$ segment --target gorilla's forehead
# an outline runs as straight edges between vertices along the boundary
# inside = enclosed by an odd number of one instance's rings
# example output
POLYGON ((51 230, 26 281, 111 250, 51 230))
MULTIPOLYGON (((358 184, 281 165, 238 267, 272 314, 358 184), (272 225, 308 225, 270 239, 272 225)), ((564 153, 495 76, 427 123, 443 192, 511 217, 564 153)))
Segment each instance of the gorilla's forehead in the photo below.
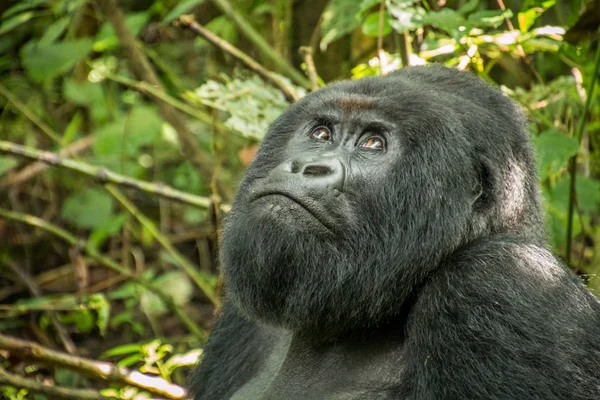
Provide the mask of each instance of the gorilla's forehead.
POLYGON ((427 115, 432 119, 452 112, 450 99, 440 91, 432 90, 418 90, 409 83, 397 78, 385 77, 342 82, 327 87, 305 97, 299 105, 305 116, 325 115, 345 121, 367 118, 397 123, 401 122, 406 123, 413 117, 419 119, 423 115, 427 115))

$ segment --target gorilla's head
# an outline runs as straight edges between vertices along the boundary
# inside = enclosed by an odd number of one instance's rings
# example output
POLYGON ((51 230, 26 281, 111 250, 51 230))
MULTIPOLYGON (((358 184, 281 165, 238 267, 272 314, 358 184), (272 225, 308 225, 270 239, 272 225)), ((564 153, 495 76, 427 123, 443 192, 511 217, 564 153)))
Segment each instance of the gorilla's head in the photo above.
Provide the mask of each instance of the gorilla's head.
POLYGON ((273 123, 242 183, 223 231, 222 262, 228 299, 247 316, 321 339, 393 321, 414 291, 441 262, 457 248, 485 235, 506 234, 525 236, 531 241, 543 243, 543 226, 534 161, 522 115, 509 99, 487 84, 469 74, 438 67, 412 67, 389 76, 335 84, 304 97, 273 123))

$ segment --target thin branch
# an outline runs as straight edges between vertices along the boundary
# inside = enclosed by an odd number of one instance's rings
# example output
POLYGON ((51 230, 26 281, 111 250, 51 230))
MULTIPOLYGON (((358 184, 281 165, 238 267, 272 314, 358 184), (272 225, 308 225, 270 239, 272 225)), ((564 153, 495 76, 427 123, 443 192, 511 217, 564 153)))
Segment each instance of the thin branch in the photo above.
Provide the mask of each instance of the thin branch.
POLYGON ((205 333, 189 316, 182 307, 176 304, 170 295, 162 289, 158 287, 145 277, 136 275, 115 262, 114 260, 102 255, 86 241, 81 240, 69 232, 55 225, 33 216, 27 214, 19 213, 0 208, 0 216, 15 221, 39 228, 48 232, 62 239, 72 246, 79 246, 84 249, 87 255, 92 259, 110 269, 129 278, 157 295, 165 304, 170 309, 171 309, 193 334, 200 338, 205 338, 205 333))
POLYGON ((159 231, 154 223, 149 219, 113 185, 107 184, 105 186, 108 192, 114 197, 126 208, 128 212, 136 218, 140 223, 165 249, 173 258, 176 264, 187 273, 207 297, 215 306, 220 307, 220 301, 215 295, 214 290, 210 284, 199 272, 199 268, 182 255, 164 235, 159 231))
POLYGON ((148 82, 138 81, 122 76, 112 74, 108 74, 106 77, 111 80, 146 93, 150 94, 168 103, 174 107, 208 125, 217 125, 218 128, 233 134, 240 136, 240 134, 221 123, 213 120, 212 116, 206 112, 197 109, 173 97, 161 90, 147 83, 148 82))
MULTIPOLYGON (((29 165, 11 176, 7 177, 4 181, 0 182, 0 189, 4 189, 8 187, 22 183, 34 177, 45 170, 50 167, 46 163, 40 162, 36 162, 29 165)), ((88 149, 95 142, 95 137, 91 135, 72 143, 67 147, 59 152, 58 155, 62 157, 75 155, 88 149)))
MULTIPOLYGON (((566 252, 565 257, 567 264, 570 264, 571 256, 573 229, 573 217, 576 192, 577 158, 579 156, 576 154, 570 159, 570 184, 568 210, 567 235, 566 252)), ((579 119, 575 134, 579 143, 581 143, 582 138, 594 93, 595 86, 597 77, 600 72, 600 46, 597 47, 594 68, 592 72, 587 93, 587 97, 584 106, 583 112, 579 119)), ((600 29, 598 31, 600 34, 600 29)))
MULTIPOLYGON (((532 64, 530 59, 527 56, 521 44, 517 42, 516 48, 519 56, 527 66, 530 70, 538 82, 542 84, 544 83, 542 78, 532 64)), ((514 27, 509 17, 504 17, 505 21, 510 32, 514 32, 514 27)), ((497 0, 497 3, 502 11, 506 11, 506 7, 503 0, 497 0)))
POLYGON ((285 82, 277 76, 263 67, 256 61, 239 49, 202 26, 196 22, 192 15, 182 15, 176 22, 189 29, 195 33, 200 35, 213 44, 241 61, 258 74, 281 90, 285 96, 290 101, 297 101, 299 97, 295 90, 285 82))
POLYGON ((56 132, 40 119, 23 103, 11 92, 4 86, 0 83, 0 94, 7 98, 7 100, 11 103, 24 115, 33 123, 44 133, 49 137, 58 143, 62 143, 62 139, 56 132))
POLYGON ((159 377, 146 375, 108 362, 103 362, 77 356, 49 349, 34 342, 28 341, 5 335, 0 334, 0 349, 7 350, 22 357, 29 358, 48 363, 53 366, 60 366, 86 375, 93 379, 100 379, 106 381, 135 386, 161 396, 171 399, 184 399, 186 395, 186 390, 180 386, 169 382, 159 377))
POLYGON ((186 204, 202 208, 208 208, 212 201, 206 197, 198 196, 175 189, 165 184, 148 182, 135 179, 125 176, 109 170, 103 167, 94 166, 83 162, 61 157, 59 154, 40 150, 30 147, 20 145, 10 142, 0 140, 0 153, 15 155, 44 163, 53 166, 57 166, 84 174, 94 178, 101 183, 111 183, 132 188, 186 204))
POLYGON ((308 76, 311 83, 311 90, 314 91, 318 90, 320 87, 319 80, 313 56, 313 48, 309 46, 303 46, 298 49, 303 58, 306 65, 306 71, 308 76))
POLYGON ((4 384, 18 388, 23 388, 29 391, 46 395, 54 399, 77 400, 105 400, 108 398, 95 391, 84 389, 64 388, 53 386, 22 377, 18 375, 10 373, 0 366, 0 384, 4 384))
POLYGON ((299 85, 305 88, 310 88, 310 82, 297 70, 287 62, 284 58, 271 48, 269 44, 235 8, 231 4, 228 0, 212 0, 215 5, 226 15, 227 15, 242 32, 257 48, 264 57, 268 59, 276 65, 279 71, 293 79, 299 85))
MULTIPOLYGON (((125 19, 122 10, 118 7, 117 0, 97 0, 97 4, 113 27, 129 63, 129 67, 133 73, 139 80, 147 82, 151 86, 159 89, 164 92, 163 86, 144 53, 139 49, 134 36, 125 24, 125 19)), ((212 163, 200 149, 196 136, 189 128, 179 111, 170 104, 159 97, 151 94, 151 97, 157 105, 163 118, 172 125, 178 135, 184 155, 193 163, 205 182, 210 182, 212 175, 212 163)), ((219 194, 223 195, 222 187, 219 194)))
POLYGON ((383 29, 384 23, 385 5, 385 1, 381 0, 380 5, 378 20, 378 27, 377 48, 377 52, 379 60, 379 69, 381 74, 384 74, 385 67, 384 63, 386 60, 385 54, 383 48, 383 29))

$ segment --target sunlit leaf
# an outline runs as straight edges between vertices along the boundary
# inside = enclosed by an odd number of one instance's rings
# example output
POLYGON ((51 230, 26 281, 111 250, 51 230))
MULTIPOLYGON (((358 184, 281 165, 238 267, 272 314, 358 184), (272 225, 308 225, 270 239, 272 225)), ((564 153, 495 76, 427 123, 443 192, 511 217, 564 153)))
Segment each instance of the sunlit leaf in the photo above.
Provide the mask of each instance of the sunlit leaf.
POLYGON ((503 24, 505 20, 512 17, 514 15, 510 9, 504 10, 489 10, 479 11, 469 15, 468 20, 470 23, 478 27, 482 27, 487 26, 496 28, 503 24))

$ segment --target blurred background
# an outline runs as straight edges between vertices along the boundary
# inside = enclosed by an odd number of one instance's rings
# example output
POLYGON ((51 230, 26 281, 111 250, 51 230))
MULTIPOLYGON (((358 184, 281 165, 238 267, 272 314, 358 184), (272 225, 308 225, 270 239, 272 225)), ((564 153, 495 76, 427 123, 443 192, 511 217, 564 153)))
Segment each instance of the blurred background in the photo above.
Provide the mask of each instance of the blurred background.
POLYGON ((600 0, 121 0, 0 0, 0 399, 185 398, 185 377, 200 356, 214 316, 218 315, 222 290, 218 269, 219 231, 239 181, 269 124, 295 100, 333 81, 385 74, 406 66, 439 63, 478 74, 521 104, 529 117, 531 137, 537 152, 540 182, 543 190, 550 246, 593 292, 600 290, 600 99, 594 87, 599 71, 600 0))

